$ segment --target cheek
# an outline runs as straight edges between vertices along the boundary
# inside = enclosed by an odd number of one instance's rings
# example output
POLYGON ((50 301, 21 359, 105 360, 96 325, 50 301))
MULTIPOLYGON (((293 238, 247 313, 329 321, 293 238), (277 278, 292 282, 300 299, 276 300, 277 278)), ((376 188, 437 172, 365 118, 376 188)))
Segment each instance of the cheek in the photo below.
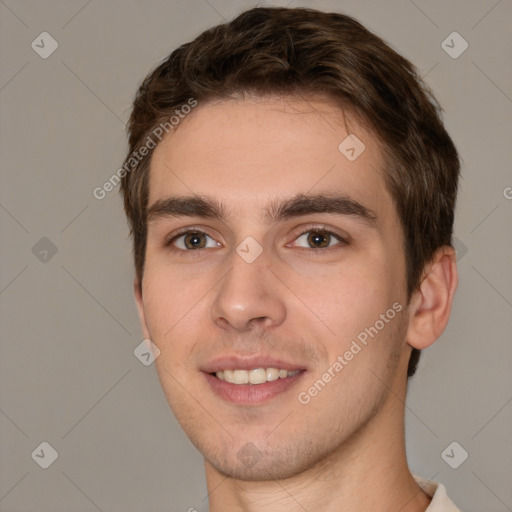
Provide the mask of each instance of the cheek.
POLYGON ((373 260, 361 258, 352 261, 351 265, 341 266, 327 274, 322 280, 323 286, 312 289, 307 287, 304 282, 300 292, 311 309, 321 318, 327 329, 321 329, 325 333, 320 337, 320 331, 310 325, 303 325, 304 329, 326 349, 326 357, 315 370, 311 384, 329 370, 336 375, 331 391, 324 394, 317 404, 320 408, 325 400, 336 399, 339 393, 343 394, 350 390, 351 398, 345 397, 344 405, 362 402, 372 395, 376 401, 381 382, 376 376, 388 382, 400 352, 405 334, 405 291, 401 277, 396 275, 402 269, 394 268, 393 254, 387 256, 382 252, 375 251, 373 260), (337 362, 336 369, 332 366, 337 362), (310 293, 306 295, 308 288, 310 293))
POLYGON ((343 340, 348 340, 355 336, 361 331, 372 325, 397 301, 401 302, 403 291, 392 267, 382 256, 372 261, 360 259, 358 263, 354 263, 331 268, 313 277, 298 277, 294 286, 298 296, 302 298, 312 312, 325 323, 334 337, 343 340))
POLYGON ((155 362, 161 376, 165 377, 165 370, 177 376, 186 371, 190 353, 193 349, 197 335, 197 329, 199 325, 204 325, 204 288, 198 281, 191 282, 178 272, 172 272, 168 269, 157 269, 148 268, 145 274, 143 284, 144 307, 146 323, 151 340, 160 349, 160 355, 155 362))
POLYGON ((181 325, 181 319, 186 319, 200 301, 204 291, 199 279, 193 280, 178 268, 173 269, 163 265, 157 265, 153 263, 147 265, 144 276, 143 285, 143 292, 146 320, 150 332, 156 339, 169 334, 181 325))
POLYGON ((340 423, 334 422, 337 427, 342 427, 347 418, 352 418, 356 424, 380 404, 385 390, 392 387, 394 375, 400 356, 406 330, 405 313, 398 302, 391 304, 383 300, 383 308, 364 302, 359 305, 351 303, 346 309, 347 314, 333 318, 333 324, 337 334, 320 339, 327 351, 326 356, 316 368, 302 389, 301 403, 307 403, 313 407, 309 410, 321 416, 336 403, 333 414, 339 419, 340 423))

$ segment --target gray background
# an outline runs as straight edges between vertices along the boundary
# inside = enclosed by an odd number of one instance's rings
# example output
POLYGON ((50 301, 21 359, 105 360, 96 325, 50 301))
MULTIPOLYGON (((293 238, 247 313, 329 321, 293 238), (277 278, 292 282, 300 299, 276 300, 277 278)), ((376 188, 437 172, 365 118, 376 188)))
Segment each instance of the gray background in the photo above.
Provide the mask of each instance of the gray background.
MULTIPOLYGON (((91 193, 119 168, 127 148, 124 127, 135 90, 146 73, 175 47, 257 2, 228 0, 120 1, 4 1, 0 2, 1 29, 0 120, 2 180, 0 215, 2 234, 0 296, 2 315, 0 373, 0 510, 7 512, 182 511, 207 509, 202 460, 176 424, 163 395, 153 366, 144 366, 132 353, 142 340, 132 296, 132 264, 127 229, 117 189, 99 202, 91 193), (50 468, 42 469, 30 454, 45 440, 59 453, 50 468), (45 30, 58 42, 58 49, 45 60, 30 45, 45 30)), ((423 353, 419 371, 410 386, 406 410, 407 448, 412 472, 445 483, 453 500, 466 512, 512 510, 511 375, 512 243, 511 239, 512 179, 510 160, 512 97, 511 37, 512 1, 294 1, 290 5, 340 11, 354 16, 417 65, 445 109, 445 122, 463 158, 463 176, 456 218, 460 281, 450 325, 437 343, 423 353), (470 454, 461 466, 453 470, 440 455, 455 440, 470 454), (467 50, 455 60, 440 45, 455 30, 470 44, 467 50)), ((266 4, 289 5, 289 1, 266 4)))

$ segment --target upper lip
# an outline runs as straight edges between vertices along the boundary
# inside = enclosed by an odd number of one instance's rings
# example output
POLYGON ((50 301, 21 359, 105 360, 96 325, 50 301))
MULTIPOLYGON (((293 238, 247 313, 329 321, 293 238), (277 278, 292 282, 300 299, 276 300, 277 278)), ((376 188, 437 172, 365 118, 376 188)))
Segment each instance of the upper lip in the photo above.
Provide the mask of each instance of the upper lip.
POLYGON ((282 369, 290 371, 299 370, 306 370, 305 366, 299 363, 295 363, 272 357, 263 355, 257 356, 253 355, 249 356, 227 356, 219 357, 214 360, 207 363, 202 366, 201 370, 206 373, 213 373, 229 369, 251 370, 257 368, 271 368, 282 369))

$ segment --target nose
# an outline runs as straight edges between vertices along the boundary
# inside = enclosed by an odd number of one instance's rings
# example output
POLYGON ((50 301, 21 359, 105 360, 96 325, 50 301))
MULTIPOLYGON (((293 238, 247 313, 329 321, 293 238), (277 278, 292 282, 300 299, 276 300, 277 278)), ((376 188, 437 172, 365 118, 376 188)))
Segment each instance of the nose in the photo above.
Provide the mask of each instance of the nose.
POLYGON ((285 288, 267 266, 269 262, 264 252, 252 263, 247 262, 234 252, 230 261, 231 267, 221 282, 219 286, 215 288, 216 295, 212 304, 211 314, 213 322, 223 329, 232 329, 241 332, 250 330, 255 324, 267 328, 281 324, 286 317, 286 309, 284 299, 285 288))

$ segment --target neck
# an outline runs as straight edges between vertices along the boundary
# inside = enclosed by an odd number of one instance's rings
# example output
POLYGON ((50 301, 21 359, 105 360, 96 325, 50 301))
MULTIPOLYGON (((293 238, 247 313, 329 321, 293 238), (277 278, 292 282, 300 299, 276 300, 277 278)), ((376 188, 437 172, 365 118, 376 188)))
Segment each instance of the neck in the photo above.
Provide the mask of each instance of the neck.
POLYGON ((232 511, 255 512, 291 512, 309 510, 356 512, 363 510, 371 510, 375 512, 424 512, 430 503, 430 499, 415 481, 409 470, 406 458, 404 432, 404 407, 406 383, 396 381, 383 405, 365 425, 326 458, 304 472, 283 480, 263 481, 243 481, 230 478, 220 473, 205 460, 205 470, 210 503, 210 512, 232 511))

